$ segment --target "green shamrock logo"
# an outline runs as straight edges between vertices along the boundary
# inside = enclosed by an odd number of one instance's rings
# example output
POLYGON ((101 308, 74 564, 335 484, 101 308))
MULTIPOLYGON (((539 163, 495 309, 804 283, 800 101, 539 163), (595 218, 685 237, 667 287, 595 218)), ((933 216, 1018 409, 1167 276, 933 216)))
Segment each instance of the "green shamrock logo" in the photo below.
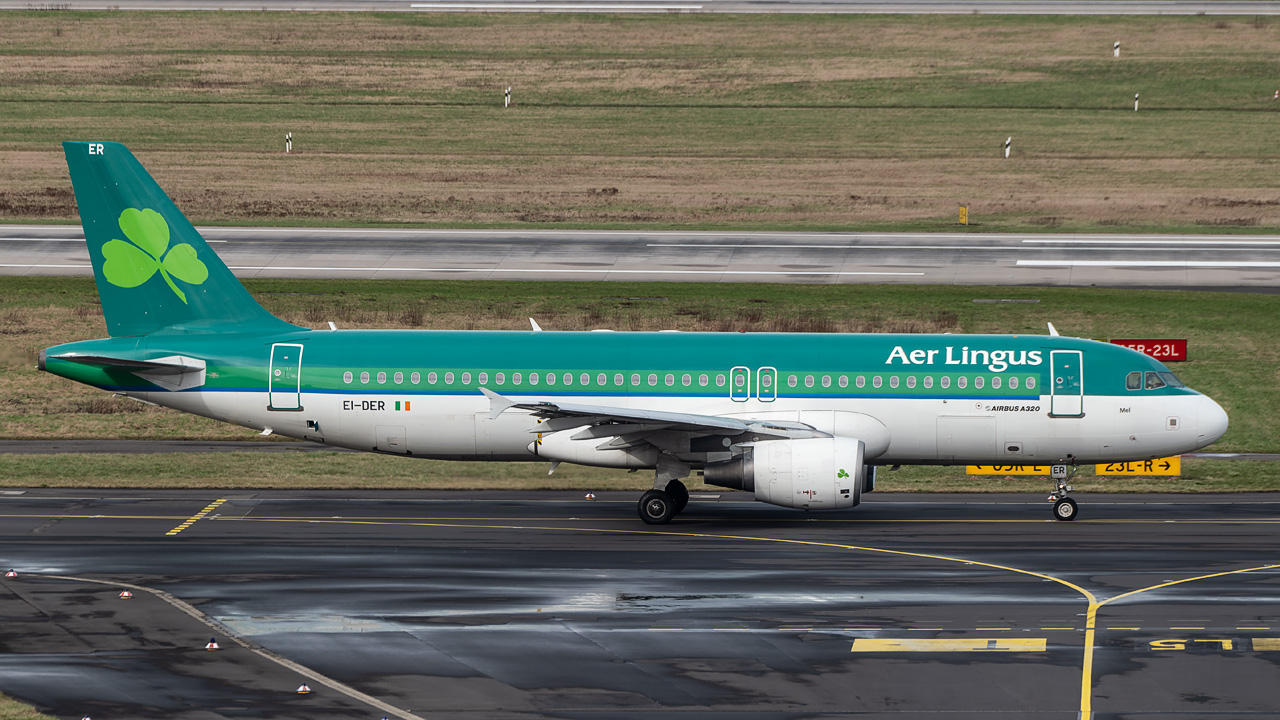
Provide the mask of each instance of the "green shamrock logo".
POLYGON ((105 261, 102 272, 109 282, 117 287, 132 288, 141 285, 159 271, 165 281, 182 302, 187 303, 185 295, 173 282, 173 277, 193 285, 201 285, 208 277, 208 269, 198 257, 195 248, 185 242, 169 248, 170 233, 168 225, 160 214, 153 210, 128 208, 121 213, 118 224, 128 241, 113 239, 103 245, 102 251, 105 261))
POLYGON ((838 473, 838 478, 848 478, 849 474, 844 470, 846 469, 841 468, 838 473))

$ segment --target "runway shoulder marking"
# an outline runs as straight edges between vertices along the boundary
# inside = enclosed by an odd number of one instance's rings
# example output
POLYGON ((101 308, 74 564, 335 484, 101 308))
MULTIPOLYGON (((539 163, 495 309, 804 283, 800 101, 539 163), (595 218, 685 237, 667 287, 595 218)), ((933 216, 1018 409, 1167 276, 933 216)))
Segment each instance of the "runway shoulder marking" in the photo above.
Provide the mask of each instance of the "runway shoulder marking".
POLYGON ((1042 652, 1047 649, 1047 638, 976 638, 954 639, 917 639, 859 638, 854 641, 850 652, 1042 652))
POLYGON ((189 518, 179 525, 166 533, 166 536, 175 536, 192 525, 199 520, 202 519, 219 506, 228 500, 224 498, 215 501, 207 506, 202 510, 189 518))

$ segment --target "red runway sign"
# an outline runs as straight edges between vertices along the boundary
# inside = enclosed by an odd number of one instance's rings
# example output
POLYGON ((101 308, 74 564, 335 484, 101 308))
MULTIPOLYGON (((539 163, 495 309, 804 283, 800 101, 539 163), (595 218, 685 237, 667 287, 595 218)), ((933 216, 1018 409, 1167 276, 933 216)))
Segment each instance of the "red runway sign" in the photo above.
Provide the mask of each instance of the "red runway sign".
POLYGON ((1181 362, 1187 360, 1187 339, 1112 339, 1110 343, 1124 346, 1150 356, 1163 362, 1181 362))

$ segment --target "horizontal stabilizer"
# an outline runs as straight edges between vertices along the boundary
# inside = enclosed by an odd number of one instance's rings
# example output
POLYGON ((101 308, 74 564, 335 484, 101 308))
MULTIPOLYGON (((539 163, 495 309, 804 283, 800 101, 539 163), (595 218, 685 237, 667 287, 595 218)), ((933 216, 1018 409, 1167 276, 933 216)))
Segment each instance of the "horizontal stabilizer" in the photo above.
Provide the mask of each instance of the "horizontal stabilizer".
POLYGON ((55 359, 87 365, 125 370, 146 381, 169 390, 183 390, 202 386, 205 381, 205 361, 183 356, 170 356, 146 360, 130 359, 96 355, 64 354, 52 357, 55 359))

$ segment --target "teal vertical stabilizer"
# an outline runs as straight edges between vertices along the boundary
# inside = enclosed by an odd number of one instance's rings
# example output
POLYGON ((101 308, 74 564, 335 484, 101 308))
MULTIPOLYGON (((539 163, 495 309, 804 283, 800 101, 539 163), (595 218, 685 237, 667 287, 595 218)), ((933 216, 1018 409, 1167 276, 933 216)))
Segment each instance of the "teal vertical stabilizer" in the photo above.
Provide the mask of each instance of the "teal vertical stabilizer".
POLYGON ((109 334, 114 337, 146 335, 158 331, 196 333, 231 332, 282 332, 302 329, 274 317, 257 303, 126 147, 114 142, 63 142, 66 157, 109 334))

